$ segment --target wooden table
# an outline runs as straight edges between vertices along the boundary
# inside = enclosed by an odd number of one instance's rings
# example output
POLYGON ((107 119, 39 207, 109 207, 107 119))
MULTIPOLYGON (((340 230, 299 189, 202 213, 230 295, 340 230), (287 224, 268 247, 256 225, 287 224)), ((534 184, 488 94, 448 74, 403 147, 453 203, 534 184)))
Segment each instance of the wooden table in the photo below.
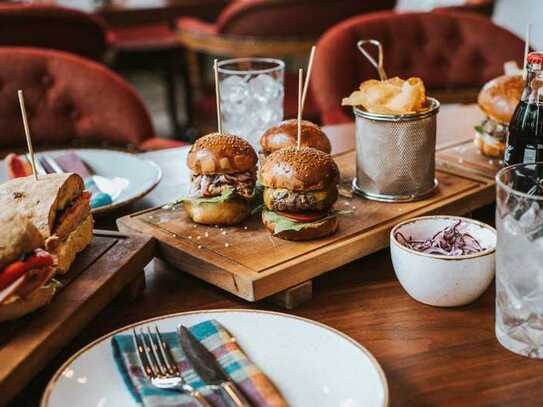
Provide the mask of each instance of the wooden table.
MULTIPOLYGON (((314 298, 291 313, 324 323, 349 335, 366 347, 380 362, 388 378, 391 406, 539 405, 543 396, 543 388, 540 384, 543 373, 543 362, 523 358, 508 351, 499 345, 494 335, 494 289, 490 288, 481 298, 467 306, 449 309, 426 306, 411 299, 400 286, 394 275, 388 252, 384 250, 317 278, 314 282, 314 298)), ((248 303, 181 272, 156 262, 146 270, 147 288, 142 299, 130 304, 120 301, 112 303, 99 316, 33 383, 14 405, 35 405, 50 377, 62 362, 81 347, 98 337, 124 325, 144 319, 169 313, 201 309, 228 308, 252 308, 283 311, 268 302, 248 303)), ((164 170, 164 178, 159 187, 136 207, 155 205, 177 196, 181 176, 179 171, 184 164, 176 159, 180 151, 172 150, 145 154, 157 161, 164 170)), ((454 109, 440 116, 440 128, 448 121, 457 130, 440 134, 439 145, 451 145, 471 138, 472 123, 463 119, 469 111, 476 116, 475 108, 454 109)), ((348 146, 349 126, 326 128, 337 151, 348 146)))

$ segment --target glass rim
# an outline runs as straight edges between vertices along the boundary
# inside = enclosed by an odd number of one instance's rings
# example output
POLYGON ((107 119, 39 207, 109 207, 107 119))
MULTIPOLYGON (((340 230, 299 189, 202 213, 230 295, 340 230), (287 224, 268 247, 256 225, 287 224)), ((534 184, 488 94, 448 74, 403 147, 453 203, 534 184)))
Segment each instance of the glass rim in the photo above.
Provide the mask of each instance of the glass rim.
POLYGON ((259 57, 245 57, 241 58, 238 58, 222 60, 217 63, 217 68, 220 73, 239 75, 240 74, 261 74, 270 73, 276 71, 285 67, 285 62, 281 60, 273 58, 259 57), (222 66, 228 64, 246 62, 251 62, 249 61, 263 62, 267 63, 276 64, 275 67, 259 69, 238 70, 222 68, 222 66))
POLYGON ((507 166, 499 170, 495 177, 496 186, 503 189, 507 192, 523 198, 538 201, 543 201, 543 196, 537 195, 530 195, 524 192, 519 191, 508 185, 503 182, 501 178, 504 174, 512 171, 518 168, 532 166, 539 166, 543 167, 543 161, 540 161, 532 163, 521 163, 507 166))

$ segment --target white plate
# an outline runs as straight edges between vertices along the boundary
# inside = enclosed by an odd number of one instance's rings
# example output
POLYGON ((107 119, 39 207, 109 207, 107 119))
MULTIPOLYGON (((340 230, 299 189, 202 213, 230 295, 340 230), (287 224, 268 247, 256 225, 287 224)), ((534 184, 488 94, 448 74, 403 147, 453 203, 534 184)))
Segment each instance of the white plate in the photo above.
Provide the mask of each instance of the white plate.
POLYGON ((160 317, 129 326, 111 333, 90 344, 71 357, 57 372, 48 384, 41 402, 41 407, 131 406, 136 405, 117 371, 111 348, 111 336, 120 333, 130 333, 129 328, 147 322, 156 321, 162 331, 174 331, 179 322, 189 326, 210 318, 216 319, 232 333, 247 354, 277 386, 292 407, 304 406, 311 407, 378 407, 388 405, 388 388, 385 376, 377 361, 367 350, 352 339, 336 330, 310 320, 279 313, 251 310, 209 310, 183 313, 160 317))
MULTIPOLYGON (((160 167, 150 160, 142 159, 133 154, 117 151, 101 149, 70 149, 68 150, 61 150, 45 151, 44 153, 53 157, 67 153, 71 151, 77 153, 80 157, 92 170, 97 175, 109 178, 118 177, 124 178, 128 180, 129 184, 113 202, 112 204, 93 209, 91 213, 96 214, 103 213, 121 207, 141 198, 151 191, 160 181, 162 174, 160 167)), ((0 183, 4 182, 8 179, 6 165, 0 165, 0 183)))

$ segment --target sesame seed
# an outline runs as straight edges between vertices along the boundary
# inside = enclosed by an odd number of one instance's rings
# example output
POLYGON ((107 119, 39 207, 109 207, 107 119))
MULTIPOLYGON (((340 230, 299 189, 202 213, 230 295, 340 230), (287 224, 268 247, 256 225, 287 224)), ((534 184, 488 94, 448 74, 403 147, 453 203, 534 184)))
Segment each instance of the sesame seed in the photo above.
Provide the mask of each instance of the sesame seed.
POLYGON ((225 247, 227 248, 231 245, 229 243, 225 243, 225 247))

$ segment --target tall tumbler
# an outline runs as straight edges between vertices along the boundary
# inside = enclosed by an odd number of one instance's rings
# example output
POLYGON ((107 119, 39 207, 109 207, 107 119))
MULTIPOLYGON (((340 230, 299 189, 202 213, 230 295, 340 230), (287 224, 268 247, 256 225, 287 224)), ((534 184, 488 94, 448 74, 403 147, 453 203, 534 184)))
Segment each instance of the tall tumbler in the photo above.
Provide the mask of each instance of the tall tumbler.
POLYGON ((502 345, 513 352, 533 358, 543 358, 543 163, 535 164, 519 164, 504 168, 496 175, 497 189, 496 222, 498 234, 496 277, 496 323, 495 328, 497 338, 502 345))
POLYGON ((284 61, 268 58, 238 58, 218 62, 218 69, 221 94, 221 108, 223 127, 224 131, 245 138, 258 151, 260 137, 267 129, 279 123, 283 118, 284 80, 284 61))

